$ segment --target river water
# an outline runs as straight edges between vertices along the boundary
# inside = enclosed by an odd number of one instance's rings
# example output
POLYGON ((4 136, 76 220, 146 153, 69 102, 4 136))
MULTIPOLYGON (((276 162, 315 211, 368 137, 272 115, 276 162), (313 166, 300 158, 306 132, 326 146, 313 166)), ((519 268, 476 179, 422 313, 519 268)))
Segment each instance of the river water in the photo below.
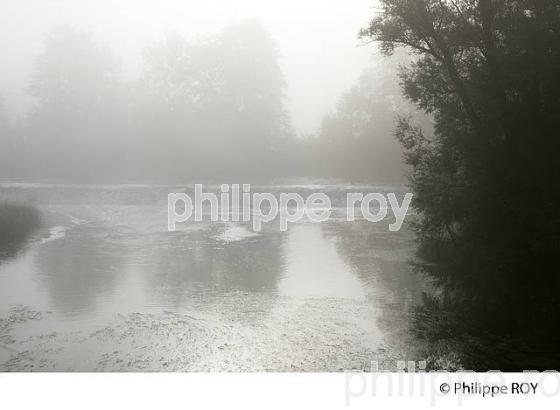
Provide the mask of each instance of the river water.
POLYGON ((266 224, 261 232, 253 232, 249 223, 203 221, 182 224, 176 232, 167 231, 167 193, 185 191, 185 186, 137 185, 64 185, 1 183, 0 198, 30 202, 42 210, 44 226, 19 253, 0 261, 0 371, 318 371, 369 370, 375 362, 380 369, 396 369, 398 361, 421 360, 421 343, 411 330, 411 315, 427 285, 412 271, 408 263, 415 245, 406 221, 400 232, 390 232, 387 225, 395 220, 390 213, 386 221, 373 223, 360 219, 348 223, 345 217, 345 193, 350 192, 404 192, 402 187, 330 185, 273 185, 253 187, 253 191, 298 192, 304 197, 314 192, 325 192, 333 200, 333 213, 328 222, 314 223, 303 220, 282 233, 274 223, 266 224))

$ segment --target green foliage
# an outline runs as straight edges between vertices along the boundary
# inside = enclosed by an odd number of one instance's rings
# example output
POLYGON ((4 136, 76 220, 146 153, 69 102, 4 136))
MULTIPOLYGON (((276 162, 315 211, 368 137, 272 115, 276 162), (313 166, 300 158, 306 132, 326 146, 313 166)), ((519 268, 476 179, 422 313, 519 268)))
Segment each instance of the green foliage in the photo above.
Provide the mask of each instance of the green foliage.
POLYGON ((465 312, 462 317, 480 323, 501 317, 497 326, 507 329, 517 329, 530 323, 537 332, 551 332, 544 324, 560 311, 558 295, 560 284, 557 256, 560 252, 560 160, 560 138, 560 2, 533 0, 382 0, 382 11, 361 34, 379 41, 387 54, 402 46, 413 52, 416 58, 401 74, 402 86, 407 97, 425 111, 433 114, 435 131, 433 138, 428 138, 406 118, 401 118, 396 135, 405 149, 405 159, 412 167, 411 184, 415 193, 414 205, 421 215, 416 226, 419 242, 417 268, 431 275, 444 290, 450 305, 465 312))

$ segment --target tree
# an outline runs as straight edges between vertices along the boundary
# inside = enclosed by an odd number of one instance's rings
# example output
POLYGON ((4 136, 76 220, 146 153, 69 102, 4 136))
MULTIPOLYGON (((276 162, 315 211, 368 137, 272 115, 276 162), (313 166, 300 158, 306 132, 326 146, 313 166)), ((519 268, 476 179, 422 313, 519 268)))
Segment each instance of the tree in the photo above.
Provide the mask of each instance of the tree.
POLYGON ((7 115, 4 109, 4 104, 3 97, 0 93, 0 178, 7 178, 22 177, 26 169, 26 159, 24 148, 24 141, 17 123, 7 115))
POLYGON ((121 88, 119 67, 117 61, 109 51, 96 43, 88 33, 68 27, 61 27, 52 31, 46 39, 44 52, 36 59, 30 89, 37 104, 29 119, 29 130, 33 143, 36 170, 44 177, 83 179, 92 179, 114 172, 122 157, 123 147, 120 139, 123 131, 123 107, 120 98, 121 88))
POLYGON ((246 176, 258 172, 269 175, 280 170, 282 158, 282 154, 286 154, 285 148, 291 136, 291 131, 284 103, 284 92, 286 84, 279 65, 277 47, 269 32, 256 21, 249 20, 232 26, 223 31, 219 39, 217 52, 224 68, 222 72, 221 117, 229 131, 225 143, 229 150, 229 155, 240 153, 232 162, 243 169, 246 176))
POLYGON ((405 94, 422 109, 435 116, 435 134, 431 139, 405 119, 401 119, 397 135, 405 150, 406 160, 413 168, 411 184, 415 194, 415 207, 421 214, 416 226, 419 242, 417 268, 433 276, 446 291, 450 305, 464 312, 463 319, 481 323, 487 318, 500 318, 498 327, 521 334, 527 331, 528 323, 537 334, 558 337, 558 333, 543 324, 560 312, 558 297, 560 282, 557 260, 560 235, 560 222, 557 211, 560 207, 560 140, 558 136, 560 126, 560 6, 558 2, 534 0, 381 0, 382 12, 361 32, 362 36, 379 41, 384 52, 390 54, 398 47, 404 47, 416 55, 415 60, 401 73, 405 94))
POLYGON ((146 50, 144 57, 144 73, 137 85, 138 95, 135 111, 141 125, 139 132, 143 137, 141 147, 147 147, 147 162, 167 166, 167 177, 195 178, 199 177, 210 178, 235 177, 259 174, 266 176, 278 170, 291 134, 284 106, 284 80, 279 66, 275 43, 265 29, 254 21, 246 21, 227 28, 216 36, 195 42, 190 42, 177 35, 170 36, 146 50))
POLYGON ((369 66, 363 73, 356 84, 343 94, 339 101, 335 112, 325 116, 322 122, 320 134, 309 149, 316 151, 315 170, 324 176, 354 180, 374 180, 378 182, 401 182, 406 172, 402 159, 402 150, 393 133, 398 113, 407 113, 425 126, 429 121, 428 116, 422 116, 409 101, 403 98, 398 81, 398 65, 404 59, 400 56, 387 63, 369 66))
POLYGON ((8 172, 10 172, 12 164, 10 158, 13 158, 14 150, 11 130, 8 125, 3 111, 3 102, 1 94, 0 97, 0 179, 2 176, 6 177, 8 172))

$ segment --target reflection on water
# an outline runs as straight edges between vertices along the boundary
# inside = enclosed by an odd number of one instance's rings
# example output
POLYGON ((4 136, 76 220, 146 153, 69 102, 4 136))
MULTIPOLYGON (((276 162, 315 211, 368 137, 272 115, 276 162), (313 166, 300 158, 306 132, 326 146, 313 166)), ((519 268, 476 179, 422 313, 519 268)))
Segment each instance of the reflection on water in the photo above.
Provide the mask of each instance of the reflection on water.
MULTIPOLYGON (((49 294, 53 310, 66 314, 72 314, 91 311, 96 307, 98 297, 111 294, 120 275, 124 261, 124 245, 107 240, 102 226, 92 224, 88 226, 77 226, 67 231, 65 235, 52 235, 52 230, 48 240, 36 247, 34 259, 37 279, 42 284, 49 294)), ((54 230, 55 234, 61 230, 54 230)))
MULTIPOLYGON (((278 333, 278 349, 285 345, 286 357, 282 360, 275 354, 277 365, 255 364, 246 370, 262 368, 283 368, 296 352, 310 347, 324 362, 318 360, 302 365, 312 355, 308 352, 298 359, 302 370, 339 369, 349 365, 365 369, 373 359, 371 352, 384 354, 390 345, 394 355, 408 354, 407 338, 412 307, 419 301, 423 285, 420 279, 411 274, 407 261, 411 251, 412 239, 408 232, 389 233, 386 225, 358 221, 350 223, 338 218, 321 224, 303 223, 291 226, 287 232, 280 232, 274 227, 265 227, 263 232, 255 233, 242 224, 194 223, 177 232, 167 233, 166 197, 170 187, 136 186, 132 187, 0 186, 1 195, 17 199, 32 199, 43 208, 47 226, 21 255, 0 265, 0 312, 4 317, 16 304, 53 315, 45 330, 57 331, 70 321, 78 321, 75 329, 103 327, 119 313, 206 315, 209 323, 229 323, 222 326, 248 326, 251 332, 258 332, 245 342, 241 342, 249 330, 238 330, 237 343, 246 363, 254 363, 254 349, 261 354, 264 363, 271 346, 262 347, 267 338, 278 333), (344 361, 336 351, 330 352, 326 338, 343 341, 353 361, 344 361), (315 345, 303 347, 295 338, 315 345), (347 337, 356 342, 345 342, 347 337)), ((345 187, 328 186, 335 198, 343 197, 345 187)), ((298 185, 297 190, 321 190, 298 185)), ((204 364, 210 369, 218 368, 214 362, 204 364)))
POLYGON ((345 263, 336 249, 337 238, 325 237, 320 224, 294 225, 289 232, 288 238, 284 246, 284 252, 286 263, 283 278, 279 285, 281 294, 300 297, 325 297, 354 298, 359 299, 364 298, 365 292, 351 266, 345 263))

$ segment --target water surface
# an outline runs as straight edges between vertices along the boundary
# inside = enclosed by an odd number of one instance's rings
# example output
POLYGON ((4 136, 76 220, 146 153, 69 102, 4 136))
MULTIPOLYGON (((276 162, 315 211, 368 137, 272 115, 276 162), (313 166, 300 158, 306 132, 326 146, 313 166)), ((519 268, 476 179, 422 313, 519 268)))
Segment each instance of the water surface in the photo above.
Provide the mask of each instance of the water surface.
POLYGON ((375 224, 362 220, 347 222, 344 217, 345 193, 349 191, 372 192, 401 192, 403 188, 371 186, 317 185, 261 186, 260 191, 300 192, 304 197, 313 192, 325 192, 333 199, 334 211, 330 220, 319 224, 303 221, 282 232, 273 223, 254 233, 249 224, 228 222, 194 222, 181 225, 178 232, 167 232, 167 193, 191 189, 183 186, 127 185, 92 186, 4 183, 0 185, 0 198, 33 202, 42 210, 45 227, 15 256, 0 262, 0 370, 173 370, 310 371, 369 370, 372 361, 378 361, 381 368, 394 368, 397 360, 415 360, 417 343, 410 329, 412 308, 419 302, 425 285, 407 263, 413 248, 413 238, 406 226, 399 232, 388 231, 390 220, 375 224))

